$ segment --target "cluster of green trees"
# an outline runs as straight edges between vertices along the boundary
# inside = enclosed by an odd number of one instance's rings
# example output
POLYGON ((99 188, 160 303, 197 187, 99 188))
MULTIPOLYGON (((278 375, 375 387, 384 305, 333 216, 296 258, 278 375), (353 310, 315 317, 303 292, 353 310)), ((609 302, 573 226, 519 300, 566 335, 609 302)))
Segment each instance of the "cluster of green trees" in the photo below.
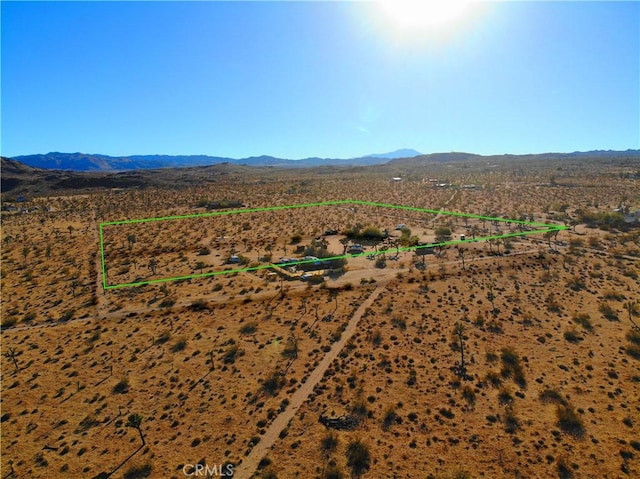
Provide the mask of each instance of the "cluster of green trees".
POLYGON ((593 212, 580 209, 575 211, 578 223, 584 223, 589 227, 597 227, 603 230, 615 229, 625 231, 629 229, 630 225, 624 221, 624 217, 622 213, 618 212, 593 212))
POLYGON ((351 240, 360 240, 377 241, 381 241, 389 236, 388 230, 381 231, 378 227, 370 226, 365 227, 361 224, 357 224, 342 231, 342 234, 351 240))

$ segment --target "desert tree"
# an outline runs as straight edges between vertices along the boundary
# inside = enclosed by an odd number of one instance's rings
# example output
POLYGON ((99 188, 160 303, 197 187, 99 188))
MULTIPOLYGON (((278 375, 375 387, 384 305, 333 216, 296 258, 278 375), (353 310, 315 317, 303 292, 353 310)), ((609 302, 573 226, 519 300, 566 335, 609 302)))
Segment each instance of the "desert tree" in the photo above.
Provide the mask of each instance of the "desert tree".
POLYGON ((332 312, 328 314, 325 318, 329 320, 333 319, 336 312, 338 308, 338 300, 339 290, 337 289, 330 289, 329 292, 329 300, 333 299, 334 301, 334 308, 332 312))
POLYGON ((142 433, 141 425, 143 418, 140 414, 135 413, 129 415, 126 425, 126 427, 134 428, 139 432, 142 443, 143 447, 146 443, 143 432, 142 433))
POLYGON ((24 262, 26 265, 26 260, 28 255, 30 251, 30 249, 28 246, 24 246, 22 249, 22 254, 24 262))
POLYGON ((351 240, 347 237, 343 237, 345 238, 341 238, 339 241, 343 246, 343 250, 342 255, 345 255, 347 250, 348 245, 350 241, 351 240))
POLYGON ((80 282, 76 279, 73 279, 71 282, 70 287, 72 294, 75 299, 76 296, 76 291, 79 286, 80 286, 80 282))
POLYGON ((155 258, 153 258, 149 261, 148 266, 148 267, 151 271, 153 275, 155 275, 159 264, 158 260, 155 258))
POLYGON ((464 248, 458 247, 458 256, 462 263, 462 267, 464 271, 466 269, 465 264, 465 254, 466 250, 464 248))
POLYGON ((495 302, 495 295, 494 291, 495 287, 495 283, 493 280, 486 283, 486 286, 488 290, 487 295, 487 299, 491 302, 492 308, 492 312, 494 315, 498 312, 496 310, 494 300, 495 302))
POLYGON ((459 376, 464 378, 466 375, 466 367, 464 353, 465 327, 461 322, 456 322, 453 332, 455 337, 458 342, 458 346, 460 350, 461 360, 456 372, 459 376))
POLYGON ((127 236, 128 248, 129 246, 129 251, 131 251, 136 241, 136 237, 134 234, 130 234, 127 236))
POLYGON ((553 236, 553 230, 552 230, 545 232, 543 235, 544 239, 548 241, 548 245, 551 250, 552 247, 551 240, 553 236))
POLYGON ((633 300, 631 300, 624 303, 624 307, 627 311, 628 312, 629 320, 632 324, 635 329, 639 331, 640 331, 640 327, 633 319, 633 314, 637 314, 637 310, 638 302, 633 300))
POLYGON ((7 351, 4 354, 5 357, 13 362, 16 372, 20 369, 19 368, 17 361, 17 351, 15 347, 9 347, 7 351))

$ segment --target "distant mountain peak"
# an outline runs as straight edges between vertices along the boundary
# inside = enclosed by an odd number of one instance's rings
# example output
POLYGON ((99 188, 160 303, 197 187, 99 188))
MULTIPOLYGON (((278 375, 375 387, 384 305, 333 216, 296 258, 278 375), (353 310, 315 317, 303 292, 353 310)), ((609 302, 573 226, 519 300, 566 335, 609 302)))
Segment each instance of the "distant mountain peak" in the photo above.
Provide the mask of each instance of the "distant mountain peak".
POLYGON ((366 155, 366 157, 375 158, 393 159, 404 158, 412 158, 423 154, 416 150, 403 148, 405 149, 399 149, 391 152, 385 153, 372 154, 366 155))

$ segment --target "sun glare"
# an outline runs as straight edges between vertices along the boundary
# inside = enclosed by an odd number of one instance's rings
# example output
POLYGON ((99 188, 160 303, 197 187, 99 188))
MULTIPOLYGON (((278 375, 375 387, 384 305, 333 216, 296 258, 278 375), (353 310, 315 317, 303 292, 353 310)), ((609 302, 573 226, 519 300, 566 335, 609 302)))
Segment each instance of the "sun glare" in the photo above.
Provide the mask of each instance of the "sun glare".
POLYGON ((469 8, 470 0, 384 0, 380 2, 383 10, 396 26, 402 29, 409 29, 413 30, 424 29, 438 29, 445 28, 451 25, 466 13, 469 8))

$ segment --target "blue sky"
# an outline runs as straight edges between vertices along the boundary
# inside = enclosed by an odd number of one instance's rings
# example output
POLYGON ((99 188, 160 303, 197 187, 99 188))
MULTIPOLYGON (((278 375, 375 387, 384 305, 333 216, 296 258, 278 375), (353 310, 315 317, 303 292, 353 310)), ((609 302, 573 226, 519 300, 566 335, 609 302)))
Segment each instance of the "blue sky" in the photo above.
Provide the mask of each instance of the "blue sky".
MULTIPOLYGON (((238 158, 264 154, 293 159, 313 156, 346 158, 412 147, 424 153, 462 151, 482 154, 564 152, 580 150, 640 148, 640 2, 492 2, 472 4, 462 15, 441 26, 401 24, 377 3, 358 2, 1 2, 1 154, 7 157, 53 151, 113 154, 205 154, 238 158)), ((412 15, 435 15, 434 9, 412 15)))

